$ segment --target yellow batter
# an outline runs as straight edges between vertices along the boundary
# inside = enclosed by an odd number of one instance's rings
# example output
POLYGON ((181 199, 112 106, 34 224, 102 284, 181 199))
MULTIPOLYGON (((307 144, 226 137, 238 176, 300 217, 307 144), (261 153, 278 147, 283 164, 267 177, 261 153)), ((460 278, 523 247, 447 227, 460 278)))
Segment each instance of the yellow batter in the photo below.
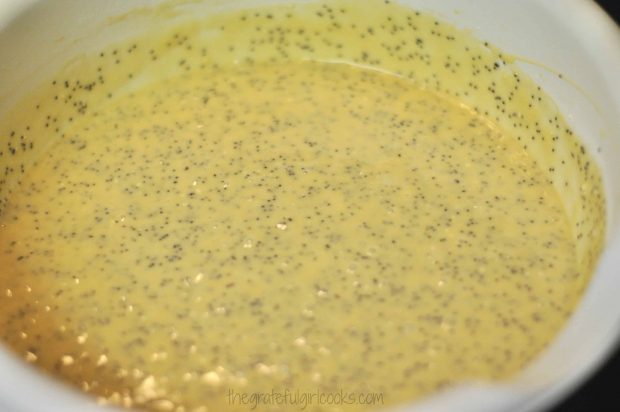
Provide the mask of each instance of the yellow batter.
MULTIPOLYGON (((253 63, 251 50, 233 65, 205 64, 205 54, 175 33, 181 47, 170 53, 179 67, 158 78, 129 73, 124 89, 89 88, 88 104, 69 97, 73 84, 60 76, 40 94, 65 103, 64 125, 55 131, 61 134, 25 173, 0 215, 0 320, 2 338, 25 359, 97 396, 103 402, 163 411, 200 411, 293 410, 340 411, 371 410, 405 402, 468 379, 504 379, 518 371, 547 345, 575 307, 587 277, 577 253, 573 228, 555 186, 519 140, 453 97, 423 89, 409 79, 360 66, 279 57, 253 63), (342 402, 301 397, 305 394, 341 394, 342 402), (292 397, 280 403, 275 398, 288 392, 292 397)), ((147 49, 133 42, 85 60, 82 73, 95 69, 101 78, 124 75, 114 66, 139 67, 146 53, 154 62, 171 41, 169 36, 147 49)), ((221 21, 281 18, 285 38, 294 10, 274 8, 262 12, 227 15, 221 21)), ((382 36, 382 29, 360 24, 368 36, 382 36)), ((426 24, 431 18, 408 11, 408 19, 426 24)), ((40 116, 39 127, 50 128, 54 118, 40 116)), ((319 25, 306 17, 304 30, 311 32, 319 25)))

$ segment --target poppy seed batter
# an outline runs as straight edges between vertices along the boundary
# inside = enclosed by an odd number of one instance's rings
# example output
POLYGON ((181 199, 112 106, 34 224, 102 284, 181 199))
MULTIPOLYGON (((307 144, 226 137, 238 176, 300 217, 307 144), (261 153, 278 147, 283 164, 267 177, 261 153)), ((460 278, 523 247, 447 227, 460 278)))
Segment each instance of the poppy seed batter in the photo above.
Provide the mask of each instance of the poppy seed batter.
MULTIPOLYGON (((156 40, 137 40, 84 59, 82 65, 58 76, 33 99, 35 127, 57 137, 23 172, 0 214, 1 322, 3 339, 25 359, 97 396, 103 402, 158 411, 246 411, 248 406, 229 403, 228 391, 252 393, 287 389, 384 393, 386 406, 402 403, 465 380, 502 380, 519 371, 550 342, 577 304, 600 244, 602 215, 588 212, 602 207, 599 177, 580 145, 571 158, 585 168, 593 197, 568 213, 557 189, 562 176, 549 178, 538 156, 489 111, 462 102, 467 94, 442 87, 395 69, 408 46, 418 50, 407 59, 456 73, 469 59, 484 60, 469 42, 447 61, 434 59, 425 50, 436 36, 459 45, 458 32, 424 14, 377 2, 377 14, 347 17, 351 6, 336 1, 337 6, 309 5, 237 12, 215 17, 209 23, 223 32, 204 43, 192 25, 156 40), (369 38, 378 38, 390 57, 362 49, 369 38), (579 254, 577 227, 586 231, 594 246, 579 254), (139 71, 145 60, 168 70, 159 72, 139 71), (412 46, 391 40, 406 30, 412 46), (51 100, 56 114, 39 114, 51 100), (340 30, 346 33, 328 40, 322 34, 340 30), (298 51, 316 53, 316 58, 299 58, 298 51)), ((521 91, 491 80, 493 93, 508 89, 496 102, 498 112, 521 91)), ((316 411, 373 409, 373 405, 312 405, 316 411)), ((536 132, 545 142, 545 127, 562 127, 558 117, 536 132)), ((271 405, 259 410, 295 410, 295 405, 271 405)), ((522 83, 520 76, 510 74, 513 85, 522 83)), ((485 78, 473 62, 474 77, 485 78)), ((24 151, 35 146, 23 137, 24 151)))

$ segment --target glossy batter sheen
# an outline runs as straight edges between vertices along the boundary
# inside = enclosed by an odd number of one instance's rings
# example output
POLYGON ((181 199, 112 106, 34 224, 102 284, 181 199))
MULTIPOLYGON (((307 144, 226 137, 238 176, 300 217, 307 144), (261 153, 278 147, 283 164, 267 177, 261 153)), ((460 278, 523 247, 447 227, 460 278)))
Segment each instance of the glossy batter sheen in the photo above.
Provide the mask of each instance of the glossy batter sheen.
MULTIPOLYGON (((161 80, 127 88, 111 97, 105 89, 90 91, 95 107, 70 106, 82 113, 68 121, 61 138, 27 171, 0 216, 0 319, 3 339, 25 359, 97 396, 103 402, 163 411, 241 411, 250 409, 231 394, 293 391, 355 394, 357 403, 310 405, 316 411, 367 410, 405 402, 464 380, 506 378, 518 371, 552 340, 576 304, 584 284, 571 225, 554 186, 519 141, 454 98, 426 91, 403 77, 353 65, 284 60, 180 71, 161 80), (380 398, 359 401, 357 394, 380 394, 380 398)), ((258 406, 257 410, 299 410, 292 402, 258 406)), ((200 56, 187 55, 180 66, 200 67, 200 56)), ((131 67, 130 52, 122 60, 131 67)))

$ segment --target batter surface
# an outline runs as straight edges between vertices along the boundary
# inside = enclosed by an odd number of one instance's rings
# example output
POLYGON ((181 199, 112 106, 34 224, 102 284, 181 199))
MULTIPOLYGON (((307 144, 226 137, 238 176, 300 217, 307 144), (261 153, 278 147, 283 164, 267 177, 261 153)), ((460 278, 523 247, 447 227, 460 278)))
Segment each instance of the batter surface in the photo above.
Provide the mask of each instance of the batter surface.
POLYGON ((228 391, 269 392, 274 388, 383 393, 388 404, 403 401, 465 378, 501 379, 520 369, 558 330, 577 296, 571 286, 575 264, 569 227, 558 197, 525 151, 491 124, 454 102, 414 87, 406 80, 372 71, 336 64, 301 63, 263 66, 177 77, 124 96, 76 121, 67 135, 30 171, 1 217, 0 247, 4 289, 2 317, 4 339, 36 363, 98 394, 123 393, 142 406, 160 405, 162 399, 190 408, 207 405, 215 411, 236 410, 228 401, 228 391))

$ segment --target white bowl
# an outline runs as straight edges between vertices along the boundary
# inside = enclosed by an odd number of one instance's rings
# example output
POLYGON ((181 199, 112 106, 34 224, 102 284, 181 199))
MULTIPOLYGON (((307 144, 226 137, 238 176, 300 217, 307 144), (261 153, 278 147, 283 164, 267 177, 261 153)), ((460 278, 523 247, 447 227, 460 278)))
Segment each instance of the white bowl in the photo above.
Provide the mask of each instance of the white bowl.
MULTIPOLYGON (((555 101, 571 126, 582 139, 599 164, 603 175, 607 198, 607 244, 597 270, 579 306, 563 331, 545 352, 523 372, 510 381, 499 384, 467 383, 401 409, 405 411, 527 411, 542 410, 559 401, 593 372, 609 355, 620 335, 620 300, 617 295, 620 285, 620 178, 620 97, 620 30, 592 1, 584 0, 478 0, 474 2, 466 0, 401 0, 403 4, 432 13, 457 27, 471 30, 476 37, 490 42, 509 54, 521 57, 518 63, 555 101), (568 81, 557 79, 560 71, 568 81)), ((52 74, 69 57, 80 51, 102 46, 138 33, 148 25, 148 19, 141 19, 139 24, 117 24, 108 29, 109 18, 142 7, 161 3, 165 0, 109 0, 103 1, 69 0, 0 0, 0 113, 32 85, 52 74)), ((93 401, 38 373, 4 350, 0 348, 0 410, 11 412, 85 412, 102 410, 93 401)), ((256 0, 242 3, 274 3, 278 0, 256 0)), ((224 0, 210 0, 207 5, 224 5, 224 0)))

